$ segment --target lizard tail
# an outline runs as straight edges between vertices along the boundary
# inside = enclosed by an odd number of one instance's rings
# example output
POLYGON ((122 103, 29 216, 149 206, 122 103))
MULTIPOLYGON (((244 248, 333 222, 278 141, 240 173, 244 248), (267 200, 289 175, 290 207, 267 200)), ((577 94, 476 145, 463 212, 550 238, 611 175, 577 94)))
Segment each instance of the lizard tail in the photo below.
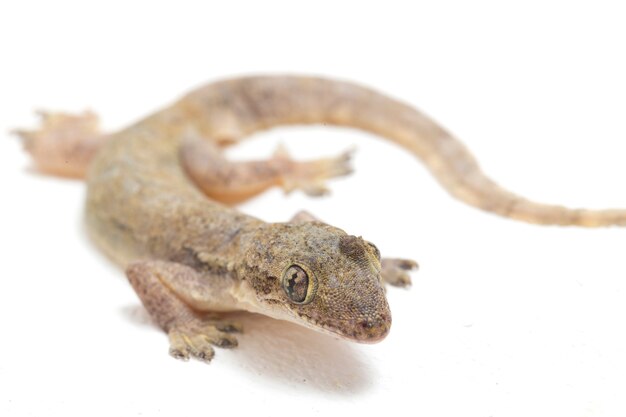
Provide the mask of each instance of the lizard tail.
POLYGON ((626 225, 626 209, 593 210, 568 208, 558 205, 551 205, 534 202, 504 189, 484 174, 473 155, 461 142, 423 113, 408 105, 367 88, 350 83, 319 78, 286 76, 288 77, 254 77, 234 79, 216 83, 195 91, 183 99, 184 105, 195 113, 200 112, 204 114, 205 128, 212 132, 237 129, 237 135, 245 135, 259 130, 287 124, 307 124, 320 123, 351 127, 374 133, 389 139, 411 152, 423 162, 438 181, 452 196, 474 207, 506 217, 531 223, 549 225, 572 225, 590 227, 617 225, 626 225))

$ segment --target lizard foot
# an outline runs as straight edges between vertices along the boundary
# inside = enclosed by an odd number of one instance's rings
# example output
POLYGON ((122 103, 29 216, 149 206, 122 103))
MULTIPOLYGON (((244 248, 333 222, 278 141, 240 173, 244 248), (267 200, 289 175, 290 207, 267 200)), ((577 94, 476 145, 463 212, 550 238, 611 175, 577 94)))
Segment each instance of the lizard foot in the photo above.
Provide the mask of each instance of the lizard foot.
POLYGON ((281 167, 282 176, 281 179, 281 185, 286 194, 298 189, 310 196, 321 196, 329 193, 329 191, 325 184, 326 180, 336 177, 348 175, 353 171, 350 162, 355 149, 347 150, 335 157, 321 158, 316 160, 304 161, 294 161, 288 154, 284 147, 281 144, 274 154, 273 158, 273 162, 281 167))
POLYGON ((37 130, 14 130, 13 132, 21 138, 25 149, 30 153, 39 171, 46 173, 70 177, 82 177, 91 158, 98 148, 102 137, 99 131, 99 121, 97 115, 91 112, 87 111, 79 115, 73 115, 65 113, 50 113, 43 111, 38 111, 41 118, 41 127, 37 130))
POLYGON ((418 270, 418 264, 414 260, 391 258, 383 258, 381 262, 382 270, 381 275, 384 282, 390 285, 400 287, 407 287, 411 285, 411 279, 408 271, 418 270))
POLYGON ((192 356, 197 359, 209 363, 214 356, 214 350, 212 346, 217 346, 223 348, 235 348, 238 344, 237 340, 231 333, 242 332, 241 324, 219 320, 201 321, 203 320, 192 319, 179 324, 175 324, 168 332, 170 344, 169 354, 175 358, 187 361, 192 356))

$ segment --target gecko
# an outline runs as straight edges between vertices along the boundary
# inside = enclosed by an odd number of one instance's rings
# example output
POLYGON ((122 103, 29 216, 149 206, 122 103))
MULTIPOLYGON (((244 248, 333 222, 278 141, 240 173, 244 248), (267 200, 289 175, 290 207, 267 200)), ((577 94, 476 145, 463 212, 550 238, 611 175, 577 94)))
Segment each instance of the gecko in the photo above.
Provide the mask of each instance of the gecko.
POLYGON ((208 363, 214 356, 213 346, 228 348, 237 346, 236 334, 242 330, 239 323, 226 320, 224 312, 244 310, 288 321, 351 341, 373 343, 383 340, 391 328, 391 316, 384 285, 409 286, 410 273, 418 264, 409 259, 383 258, 375 244, 317 219, 309 212, 300 212, 287 222, 269 223, 238 211, 235 205, 278 185, 287 193, 298 189, 313 197, 326 194, 328 179, 350 173, 350 151, 333 157, 304 161, 294 161, 282 147, 267 160, 229 161, 222 150, 259 131, 282 125, 321 124, 357 128, 385 138, 418 157, 450 195, 472 206, 505 217, 531 223, 593 227, 626 224, 626 209, 588 210, 536 203, 506 190, 485 175, 468 149, 446 130, 416 108, 364 86, 345 81, 306 76, 250 76, 217 81, 190 92, 175 103, 115 133, 101 134, 96 114, 41 113, 43 125, 37 130, 16 130, 39 171, 47 174, 86 179, 85 225, 89 236, 106 255, 123 267, 129 281, 151 318, 168 334, 170 355, 185 360, 192 357, 208 363))

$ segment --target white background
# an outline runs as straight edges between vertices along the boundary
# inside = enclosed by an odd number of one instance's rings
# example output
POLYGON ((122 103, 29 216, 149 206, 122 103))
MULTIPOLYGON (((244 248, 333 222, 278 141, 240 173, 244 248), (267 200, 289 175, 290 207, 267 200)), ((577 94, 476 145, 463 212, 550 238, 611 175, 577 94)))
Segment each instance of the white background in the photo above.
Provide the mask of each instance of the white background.
POLYGON ((14 1, 0 5, 0 191, 0 416, 315 415, 532 416, 626 416, 626 230, 615 228, 595 230, 532 226, 489 215, 452 200, 412 156, 368 134, 316 127, 281 129, 262 134, 231 151, 233 158, 265 157, 282 140, 298 158, 332 154, 356 143, 355 175, 332 183, 332 197, 315 200, 274 190, 240 208, 269 221, 282 221, 304 207, 328 222, 375 242, 386 255, 416 258, 422 266, 410 291, 391 289, 388 294, 394 317, 393 331, 385 341, 373 346, 351 344, 270 319, 243 317, 247 329, 235 351, 218 350, 212 365, 178 362, 167 355, 167 339, 149 320, 122 274, 88 243, 81 224, 83 183, 36 175, 9 128, 34 126, 33 108, 79 111, 89 107, 100 113, 106 130, 119 129, 204 82, 238 74, 292 72, 339 77, 367 84, 421 108, 461 138, 475 152, 485 171, 509 189, 541 201, 591 207, 626 207, 626 76, 626 11, 620 2, 421 2, 262 2, 126 2, 14 1))

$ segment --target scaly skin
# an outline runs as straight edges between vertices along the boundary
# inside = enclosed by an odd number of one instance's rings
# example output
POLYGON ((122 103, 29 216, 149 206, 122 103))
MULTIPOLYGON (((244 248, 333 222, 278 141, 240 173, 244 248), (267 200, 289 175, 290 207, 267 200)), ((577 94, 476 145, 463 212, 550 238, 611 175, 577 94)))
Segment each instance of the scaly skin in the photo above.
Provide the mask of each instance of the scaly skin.
POLYGON ((222 203, 238 202, 277 184, 288 190, 298 188, 314 195, 324 191, 324 179, 347 173, 347 156, 303 163, 294 162, 281 150, 272 160, 234 164, 221 157, 219 149, 254 132, 280 125, 320 123, 353 127, 376 133, 406 148, 422 160, 438 180, 452 195, 471 205, 501 215, 533 223, 590 226, 626 224, 625 210, 574 210, 531 202, 501 188, 483 174, 473 157, 462 144, 420 112, 400 102, 354 84, 310 77, 250 77, 217 82, 192 92, 175 104, 120 132, 107 137, 94 135, 93 123, 79 123, 58 115, 41 132, 21 132, 41 169, 58 174, 80 176, 86 171, 88 189, 86 216, 89 233, 105 252, 126 268, 129 279, 152 316, 170 335, 171 353, 178 358, 196 357, 208 361, 213 355, 211 344, 227 347, 237 344, 231 333, 239 328, 215 318, 205 319, 202 313, 243 309, 294 322, 355 341, 374 342, 383 339, 390 329, 391 317, 382 282, 403 286, 410 283, 406 271, 416 267, 415 262, 393 259, 381 261, 379 252, 372 244, 305 215, 285 223, 265 223, 222 203), (52 157, 39 149, 55 149, 49 142, 58 135, 72 138, 61 153, 65 164, 51 162, 52 157), (86 139, 79 152, 72 152, 82 131, 86 139))

